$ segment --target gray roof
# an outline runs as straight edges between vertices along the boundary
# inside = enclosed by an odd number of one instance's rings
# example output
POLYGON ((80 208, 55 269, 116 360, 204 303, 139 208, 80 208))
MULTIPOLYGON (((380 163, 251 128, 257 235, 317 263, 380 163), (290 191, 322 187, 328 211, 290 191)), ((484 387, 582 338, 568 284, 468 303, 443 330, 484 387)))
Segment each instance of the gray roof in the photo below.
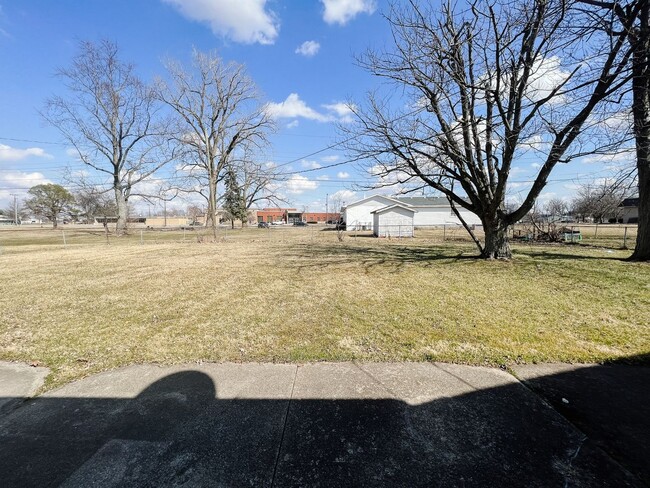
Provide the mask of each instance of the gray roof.
POLYGON ((401 204, 396 204, 378 209, 371 212, 369 213, 374 214, 376 214, 374 213, 380 214, 393 209, 398 208, 405 210, 412 213, 416 213, 418 211, 417 210, 401 204))
POLYGON ((392 197, 393 199, 405 204, 415 206, 449 206, 448 198, 442 197, 408 197, 398 196, 396 197, 392 197))

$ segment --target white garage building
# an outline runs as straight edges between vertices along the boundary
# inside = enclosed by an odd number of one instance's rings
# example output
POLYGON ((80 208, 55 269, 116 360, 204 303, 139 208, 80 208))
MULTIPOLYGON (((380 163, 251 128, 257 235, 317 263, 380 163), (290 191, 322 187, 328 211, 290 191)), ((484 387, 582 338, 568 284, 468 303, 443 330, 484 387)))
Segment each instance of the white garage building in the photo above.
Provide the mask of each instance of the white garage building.
POLYGON ((377 237, 414 237, 414 216, 416 210, 401 204, 396 204, 391 206, 381 208, 372 212, 373 218, 373 234, 377 237))
MULTIPOLYGON (((349 204, 343 208, 343 219, 348 230, 369 230, 373 229, 375 211, 396 205, 413 210, 413 227, 441 226, 446 225, 461 225, 460 221, 452 211, 447 199, 443 197, 389 197, 381 195, 373 195, 349 204)), ((468 225, 481 225, 480 219, 474 214, 457 206, 458 211, 468 225)))

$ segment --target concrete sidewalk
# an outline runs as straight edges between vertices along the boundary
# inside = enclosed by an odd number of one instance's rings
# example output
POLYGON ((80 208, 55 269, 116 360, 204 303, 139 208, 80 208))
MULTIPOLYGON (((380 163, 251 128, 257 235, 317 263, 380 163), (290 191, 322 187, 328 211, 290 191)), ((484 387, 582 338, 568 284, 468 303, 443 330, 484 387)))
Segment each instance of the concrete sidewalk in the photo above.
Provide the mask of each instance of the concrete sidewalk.
POLYGON ((255 486, 398 486, 411 487, 530 486, 548 487, 557 486, 600 487, 643 486, 642 482, 513 376, 495 369, 428 363, 375 364, 319 363, 304 365, 243 364, 209 364, 181 367, 133 366, 87 378, 27 402, 0 417, 0 478, 3 486, 255 486))

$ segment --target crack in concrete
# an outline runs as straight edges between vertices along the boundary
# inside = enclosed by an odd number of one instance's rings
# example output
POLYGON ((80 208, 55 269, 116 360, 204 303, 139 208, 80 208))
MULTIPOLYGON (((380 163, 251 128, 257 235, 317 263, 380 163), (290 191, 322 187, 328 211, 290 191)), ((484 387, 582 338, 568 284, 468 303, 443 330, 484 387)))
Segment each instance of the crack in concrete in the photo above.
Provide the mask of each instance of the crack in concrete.
POLYGON ((278 448, 271 480, 270 487, 273 488, 274 484, 280 459, 280 456, 285 435, 285 433, 288 421, 288 415, 291 403, 293 398, 294 392, 299 366, 296 366, 290 395, 284 415, 282 431, 278 448))
POLYGON ((389 388, 381 381, 378 379, 371 373, 362 368, 359 364, 354 361, 353 360, 352 364, 363 373, 382 388, 389 393, 390 396, 394 399, 399 399, 399 397, 389 388))
POLYGON ((577 458, 582 447, 587 440, 587 436, 583 436, 577 448, 573 454, 572 454, 568 460, 567 471, 565 475, 564 488, 568 488, 570 479, 569 480, 570 475, 570 471, 569 471, 572 466, 573 461, 577 458))

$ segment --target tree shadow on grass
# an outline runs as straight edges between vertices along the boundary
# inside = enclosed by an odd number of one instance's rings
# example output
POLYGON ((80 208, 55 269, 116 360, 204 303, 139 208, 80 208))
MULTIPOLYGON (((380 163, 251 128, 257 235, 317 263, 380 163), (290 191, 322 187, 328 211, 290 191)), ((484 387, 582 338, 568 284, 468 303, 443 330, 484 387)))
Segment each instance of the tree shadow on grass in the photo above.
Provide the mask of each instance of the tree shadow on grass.
POLYGON ((406 265, 413 264, 428 266, 438 263, 467 262, 480 261, 478 254, 471 255, 467 249, 454 249, 431 246, 380 245, 376 246, 354 245, 345 245, 301 244, 291 246, 284 251, 283 255, 289 259, 290 267, 299 269, 310 268, 323 268, 351 264, 360 264, 368 269, 375 267, 385 267, 400 268, 406 265))
POLYGON ((583 261, 598 260, 617 261, 624 262, 628 259, 615 256, 611 256, 605 255, 599 256, 579 254, 572 254, 560 252, 550 252, 534 249, 528 250, 516 250, 521 254, 531 257, 538 260, 576 260, 583 261))
MULTIPOLYGON (((0 419, 0 476, 5 487, 54 486, 338 486, 464 487, 469 486, 556 486, 599 487, 640 486, 641 482, 602 451, 608 449, 641 479, 650 480, 650 470, 642 463, 645 452, 638 448, 648 430, 648 388, 614 400, 603 387, 617 382, 619 390, 648 378, 647 373, 617 375, 620 368, 595 367, 542 376, 528 383, 553 402, 564 395, 575 399, 575 408, 582 408, 576 391, 596 392, 598 417, 585 419, 596 440, 586 437, 521 384, 476 371, 467 376, 449 365, 425 365, 424 376, 408 402, 391 393, 409 377, 391 379, 355 364, 346 364, 333 370, 319 369, 301 378, 295 366, 261 379, 259 369, 233 375, 187 370, 170 374, 149 385, 135 398, 78 395, 39 397, 0 419), (359 391, 359 387, 378 389, 367 398, 347 398, 330 392, 359 391), (637 432, 630 432, 627 409, 639 407, 637 432), (264 399, 264 381, 273 381, 280 394, 264 399), (420 392, 430 395, 436 391, 434 401, 415 402, 420 392), (621 432, 622 439, 611 446, 609 436, 621 432), (221 388, 231 392, 229 398, 218 398, 221 388), (598 424, 604 415, 608 430, 598 424)), ((106 391, 101 381, 89 378, 91 392, 106 391)))

